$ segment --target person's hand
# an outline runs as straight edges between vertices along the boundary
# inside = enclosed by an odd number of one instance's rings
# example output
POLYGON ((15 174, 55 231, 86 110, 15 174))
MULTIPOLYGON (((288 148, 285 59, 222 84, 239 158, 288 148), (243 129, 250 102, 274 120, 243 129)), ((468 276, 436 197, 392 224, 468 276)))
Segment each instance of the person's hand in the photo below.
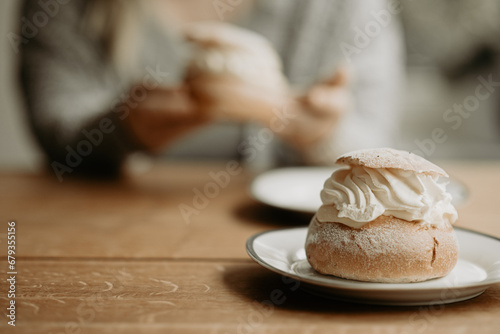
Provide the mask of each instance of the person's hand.
POLYGON ((130 103, 132 107, 129 114, 125 119, 129 129, 137 141, 151 151, 154 151, 162 148, 179 137, 196 128, 204 124, 208 121, 208 117, 200 109, 196 101, 192 96, 187 87, 169 89, 163 88, 158 88, 151 90, 147 90, 146 98, 140 101, 130 103))
POLYGON ((236 122, 255 122, 267 125, 274 116, 273 109, 278 108, 287 103, 289 98, 288 87, 279 87, 279 89, 273 90, 265 89, 259 86, 250 84, 239 78, 230 76, 200 76, 187 81, 191 88, 194 96, 199 102, 199 105, 203 112, 214 120, 228 120, 236 122))
POLYGON ((316 84, 309 89, 305 94, 298 97, 295 102, 290 105, 294 117, 290 119, 290 123, 281 133, 282 137, 300 149, 306 149, 319 142, 328 138, 334 131, 340 119, 351 107, 351 97, 348 85, 348 75, 345 68, 340 68, 333 77, 326 81, 316 84))

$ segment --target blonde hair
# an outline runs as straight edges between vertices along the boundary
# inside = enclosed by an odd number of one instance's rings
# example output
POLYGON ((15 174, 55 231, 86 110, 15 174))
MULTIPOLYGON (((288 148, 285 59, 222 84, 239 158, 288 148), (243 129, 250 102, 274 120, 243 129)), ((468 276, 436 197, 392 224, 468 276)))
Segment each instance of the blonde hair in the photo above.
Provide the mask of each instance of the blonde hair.
POLYGON ((138 49, 138 44, 140 32, 140 26, 144 19, 144 9, 142 3, 145 1, 123 0, 88 0, 83 22, 83 27, 84 31, 101 45, 108 59, 116 69, 119 75, 124 76, 132 76, 137 63, 138 49))

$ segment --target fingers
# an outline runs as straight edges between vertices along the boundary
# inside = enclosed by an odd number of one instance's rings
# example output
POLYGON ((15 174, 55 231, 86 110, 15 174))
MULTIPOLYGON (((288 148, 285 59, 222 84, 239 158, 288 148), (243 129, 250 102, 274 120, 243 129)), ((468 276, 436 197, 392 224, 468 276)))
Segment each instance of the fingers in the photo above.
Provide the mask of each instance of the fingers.
POLYGON ((271 91, 262 89, 242 82, 240 79, 227 77, 219 80, 199 78, 191 82, 195 95, 199 101, 204 112, 215 120, 230 120, 240 122, 258 122, 267 125, 274 116, 273 109, 280 108, 288 102, 289 98, 286 93, 279 91, 271 91))
POLYGON ((200 126, 208 121, 207 117, 203 113, 199 112, 198 104, 193 98, 188 89, 183 87, 172 89, 158 89, 148 90, 146 96, 137 101, 131 111, 126 123, 133 136, 148 149, 155 150, 160 148, 173 141, 180 136, 200 126))
POLYGON ((178 87, 180 88, 164 89, 159 89, 149 90, 146 97, 138 103, 136 109, 145 112, 153 113, 152 117, 160 118, 187 118, 195 116, 198 110, 196 101, 192 97, 188 88, 186 87, 178 87))
POLYGON ((308 92, 306 96, 307 105, 309 106, 310 111, 319 117, 330 118, 339 116, 349 108, 350 101, 349 92, 344 87, 334 87, 323 85, 317 85, 308 92))
POLYGON ((333 76, 323 82, 324 85, 331 86, 346 86, 348 83, 349 79, 349 75, 348 70, 346 66, 338 66, 337 70, 333 76))
POLYGON ((312 114, 322 118, 337 118, 347 110, 350 106, 350 98, 349 91, 347 86, 349 77, 347 68, 342 66, 338 68, 337 72, 329 79, 315 85, 303 96, 299 97, 298 101, 304 104, 312 114))

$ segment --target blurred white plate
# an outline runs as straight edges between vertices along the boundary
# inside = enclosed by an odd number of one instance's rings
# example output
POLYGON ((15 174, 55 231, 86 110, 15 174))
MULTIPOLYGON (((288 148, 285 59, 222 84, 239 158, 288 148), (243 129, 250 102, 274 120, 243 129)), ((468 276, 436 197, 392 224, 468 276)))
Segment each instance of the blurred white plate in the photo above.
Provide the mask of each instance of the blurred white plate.
MULTIPOLYGON (((265 204, 279 208, 289 210, 310 213, 315 213, 321 204, 320 193, 326 180, 338 167, 292 167, 288 168, 275 169, 261 174, 254 179, 251 185, 250 191, 255 199, 265 204)), ((448 191, 452 194, 454 206, 461 204, 468 198, 468 192, 466 186, 456 179, 450 177, 450 182, 447 187, 448 191)))
POLYGON ((459 260, 453 271, 445 277, 424 282, 395 284, 383 283, 373 283, 342 279, 337 277, 319 274, 307 263, 304 247, 307 231, 307 227, 302 227, 264 232, 255 235, 248 239, 246 246, 248 254, 259 264, 272 271, 299 281, 301 288, 314 294, 333 299, 345 301, 372 304, 395 305, 436 305, 461 301, 473 298, 481 294, 490 286, 500 281, 500 239, 468 230, 456 228, 460 249, 459 260))

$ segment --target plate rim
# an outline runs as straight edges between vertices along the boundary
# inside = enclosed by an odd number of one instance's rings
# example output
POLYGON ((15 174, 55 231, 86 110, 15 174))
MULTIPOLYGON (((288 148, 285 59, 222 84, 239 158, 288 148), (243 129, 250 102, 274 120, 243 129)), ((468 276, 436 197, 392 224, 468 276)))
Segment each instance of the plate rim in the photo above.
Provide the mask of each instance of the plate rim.
POLYGON ((333 166, 288 166, 276 168, 272 169, 260 174, 255 176, 252 180, 249 188, 252 198, 262 204, 269 206, 269 207, 301 213, 308 213, 306 214, 314 213, 317 209, 313 210, 290 207, 287 207, 264 200, 255 194, 259 193, 255 191, 256 185, 264 177, 268 177, 273 174, 278 174, 284 171, 298 170, 301 171, 309 170, 313 169, 318 170, 323 170, 330 169, 332 174, 336 170, 342 167, 341 165, 335 165, 333 166))
MULTIPOLYGON (((260 256, 255 251, 253 244, 256 239, 261 236, 273 232, 288 231, 308 228, 307 224, 306 226, 302 226, 276 229, 258 232, 247 239, 246 246, 247 253, 254 262, 271 271, 286 277, 294 279, 307 284, 335 289, 359 291, 404 291, 408 290, 419 291, 437 291, 442 290, 442 287, 432 287, 417 289, 419 290, 413 289, 407 287, 413 283, 388 283, 387 289, 382 287, 379 285, 386 283, 357 281, 345 279, 348 281, 359 282, 366 284, 377 284, 376 288, 344 286, 334 286, 326 284, 322 284, 317 281, 291 273, 282 270, 273 266, 262 260, 260 256)), ((487 279, 477 283, 470 283, 458 285, 452 287, 462 289, 473 288, 488 287, 494 284, 500 283, 500 279, 497 281, 492 281, 487 279)), ((454 229, 490 238, 500 243, 500 238, 481 232, 458 226, 453 226, 454 229)))

